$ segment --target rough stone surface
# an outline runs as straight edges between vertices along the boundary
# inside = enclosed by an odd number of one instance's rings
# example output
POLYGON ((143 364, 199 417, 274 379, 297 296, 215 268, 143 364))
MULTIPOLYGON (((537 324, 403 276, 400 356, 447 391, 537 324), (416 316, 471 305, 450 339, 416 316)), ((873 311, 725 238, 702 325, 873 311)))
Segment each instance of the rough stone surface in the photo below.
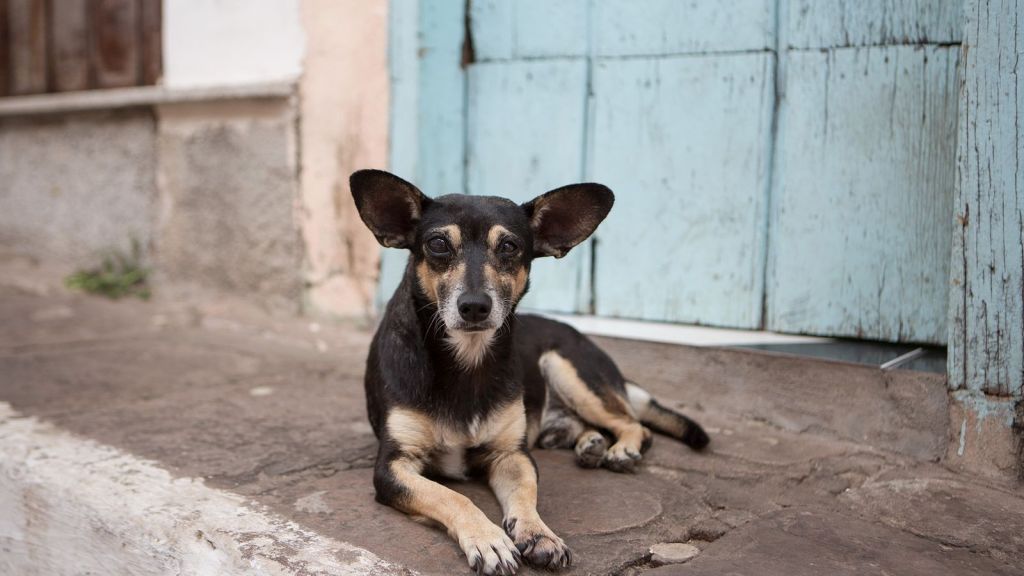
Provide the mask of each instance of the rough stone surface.
POLYGON ((162 278, 177 282, 193 282, 208 287, 247 294, 297 311, 300 302, 302 250, 296 208, 298 197, 298 175, 294 112, 287 99, 275 100, 172 104, 159 106, 158 173, 160 208, 157 244, 157 261, 162 278))
MULTIPOLYGON (((603 339, 629 375, 706 425, 713 441, 702 454, 659 436, 635 475, 576 469, 571 451, 534 451, 540 472, 539 512, 573 549, 578 563, 567 574, 729 574, 814 576, 821 574, 1024 574, 1024 493, 1016 483, 955 473, 938 463, 913 459, 914 446, 932 446, 919 415, 895 409, 912 390, 930 395, 932 382, 916 374, 892 372, 882 387, 873 368, 744 352, 704 350, 603 339), (653 566, 653 544, 689 542, 703 551, 684 565, 653 566), (900 425, 916 440, 898 440, 900 425), (855 428, 846 410, 864 419, 855 428)), ((21 414, 156 463, 176 478, 197 480, 296 523, 302 530, 367 550, 380 559, 427 574, 469 573, 455 543, 441 530, 416 523, 374 501, 370 474, 377 446, 365 418, 362 375, 370 333, 363 329, 273 318, 236 300, 173 297, 163 290, 151 302, 103 300, 65 292, 40 268, 0 258, 0 399, 21 414)), ((494 521, 500 520, 496 500, 483 485, 470 482, 451 485, 469 497, 494 521)))
POLYGON ((797 432, 811 431, 851 440, 861 444, 899 452, 924 460, 938 460, 946 454, 949 430, 949 404, 944 375, 897 370, 887 372, 840 362, 812 361, 786 355, 752 354, 742 350, 714 350, 599 337, 599 342, 615 357, 626 376, 652 389, 670 391, 689 406, 743 415, 747 420, 762 421, 774 427, 797 432))
POLYGON ((156 202, 155 160, 155 124, 151 112, 133 112, 64 114, 30 119, 3 119, 0 125, 0 244, 17 247, 23 254, 60 261, 68 268, 98 266, 103 255, 111 251, 130 253, 133 239, 148 250, 152 237, 156 202))
POLYGON ((651 556, 650 560, 651 564, 658 566, 668 564, 678 564, 687 562, 700 554, 701 550, 696 545, 685 543, 660 543, 651 547, 650 552, 651 556))
MULTIPOLYGON (((1024 434, 1016 433, 1014 427, 1016 405, 1024 401, 1010 397, 996 397, 987 395, 979 391, 959 390, 951 394, 950 409, 950 437, 946 458, 950 466, 960 470, 997 477, 1019 477, 1024 479, 1024 434)), ((1024 418, 1020 418, 1020 425, 1024 425, 1024 418)))

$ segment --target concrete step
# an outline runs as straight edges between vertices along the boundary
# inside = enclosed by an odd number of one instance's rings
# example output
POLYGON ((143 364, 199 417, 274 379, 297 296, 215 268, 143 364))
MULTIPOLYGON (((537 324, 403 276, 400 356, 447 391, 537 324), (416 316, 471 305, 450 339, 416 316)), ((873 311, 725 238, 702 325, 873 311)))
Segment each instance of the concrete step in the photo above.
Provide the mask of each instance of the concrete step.
MULTIPOLYGON (((24 271, 0 270, 0 525, 0 574, 242 574, 469 573, 457 547, 443 532, 414 522, 373 502, 370 473, 377 444, 365 419, 361 378, 370 331, 354 326, 323 326, 289 318, 275 318, 236 301, 211 298, 113 302, 71 294, 24 271)), ((1024 574, 1024 495, 1015 484, 953 473, 941 465, 949 430, 941 377, 729 350, 705 349, 601 339, 627 374, 705 424, 714 438, 710 450, 699 454, 659 437, 636 475, 576 469, 569 451, 538 451, 541 514, 575 551, 578 562, 569 574, 712 573, 768 574, 917 573, 940 566, 949 574, 1024 574), (700 550, 687 564, 655 567, 651 545, 686 542, 700 550)), ((453 484, 499 522, 497 503, 483 485, 453 484)))

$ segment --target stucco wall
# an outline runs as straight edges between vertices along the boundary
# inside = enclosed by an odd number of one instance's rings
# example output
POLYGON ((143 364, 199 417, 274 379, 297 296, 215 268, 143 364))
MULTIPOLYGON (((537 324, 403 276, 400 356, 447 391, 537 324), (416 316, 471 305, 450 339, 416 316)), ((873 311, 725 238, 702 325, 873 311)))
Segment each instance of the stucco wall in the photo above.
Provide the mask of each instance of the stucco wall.
MULTIPOLYGON (((72 114, 58 107, 34 118, 0 120, 0 242, 39 258, 70 260, 75 267, 95 265, 106 249, 129 250, 133 238, 152 251, 157 280, 187 281, 270 300, 320 316, 367 318, 373 311, 380 250, 354 210, 346 179, 357 168, 387 166, 389 91, 387 51, 387 0, 284 0, 255 3, 238 0, 177 0, 164 3, 164 84, 171 92, 155 101, 177 103, 148 106, 135 102, 131 111, 72 114), (280 86, 293 85, 295 97, 281 97, 280 86), (186 89, 204 88, 202 103, 186 89), (257 95, 254 99, 237 95, 239 86, 257 95)), ((102 106, 91 93, 89 106, 102 106)))
POLYGON ((347 178, 352 171, 366 167, 385 168, 387 164, 388 109, 387 26, 387 0, 303 0, 302 21, 306 34, 305 72, 300 83, 302 232, 305 245, 304 278, 307 288, 305 304, 311 314, 347 317, 365 316, 372 311, 379 265, 379 247, 359 218, 351 199, 347 178))
POLYGON ((158 108, 158 178, 160 209, 156 245, 156 262, 160 273, 176 281, 189 281, 263 300, 266 304, 298 310, 301 290, 300 264, 302 251, 295 214, 297 194, 297 164, 293 107, 289 99, 253 100, 165 105, 158 108))
POLYGON ((214 86, 296 80, 300 74, 304 48, 304 35, 300 21, 300 0, 280 0, 256 2, 245 0, 171 0, 163 3, 164 9, 164 84, 171 87, 214 86))
POLYGON ((89 113, 18 119, 3 119, 0 125, 0 243, 32 257, 65 263, 70 267, 94 266, 109 251, 129 252, 133 238, 145 249, 152 239, 155 204, 155 173, 154 118, 148 110, 116 113, 89 113))

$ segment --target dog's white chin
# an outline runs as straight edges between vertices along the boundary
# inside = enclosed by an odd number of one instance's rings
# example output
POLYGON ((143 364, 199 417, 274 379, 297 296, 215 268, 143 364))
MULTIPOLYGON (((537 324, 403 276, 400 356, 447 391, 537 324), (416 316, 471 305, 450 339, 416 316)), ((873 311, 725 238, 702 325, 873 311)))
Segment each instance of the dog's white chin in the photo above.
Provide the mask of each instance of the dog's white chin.
POLYGON ((480 365, 488 352, 496 330, 489 329, 480 331, 469 332, 454 330, 448 330, 445 338, 448 345, 454 353, 456 361, 464 369, 472 369, 480 365))

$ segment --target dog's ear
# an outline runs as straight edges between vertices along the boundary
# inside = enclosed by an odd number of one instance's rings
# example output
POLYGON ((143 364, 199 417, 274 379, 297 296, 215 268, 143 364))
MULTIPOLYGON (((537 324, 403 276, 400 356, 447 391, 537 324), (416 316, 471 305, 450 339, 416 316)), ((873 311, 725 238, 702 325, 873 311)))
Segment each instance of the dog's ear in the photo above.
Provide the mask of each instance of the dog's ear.
POLYGON ((608 214, 614 202, 614 195, 610 189, 600 184, 585 183, 565 186, 546 193, 527 203, 522 205, 530 220, 534 238, 534 257, 552 256, 562 258, 569 250, 589 237, 608 214))
POLYGON ((409 248, 414 240, 415 229, 426 206, 430 201, 420 190, 408 182, 385 171, 368 169, 355 172, 350 176, 350 188, 360 217, 382 246, 394 248, 409 248))

